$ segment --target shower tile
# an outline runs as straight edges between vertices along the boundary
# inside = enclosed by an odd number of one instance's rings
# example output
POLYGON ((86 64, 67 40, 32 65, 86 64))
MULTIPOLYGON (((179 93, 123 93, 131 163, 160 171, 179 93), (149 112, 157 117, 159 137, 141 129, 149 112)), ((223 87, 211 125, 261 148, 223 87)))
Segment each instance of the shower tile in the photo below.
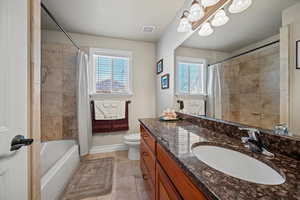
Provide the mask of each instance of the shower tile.
POLYGON ((253 113, 260 113, 261 111, 261 106, 260 95, 257 93, 245 93, 240 95, 240 110, 243 111, 253 113))
POLYGON ((63 119, 63 125, 62 123, 63 129, 62 127, 63 131, 63 137, 66 138, 76 138, 77 136, 78 131, 77 126, 77 121, 76 117, 64 116, 63 119))
MULTIPOLYGON (((224 77, 225 79, 227 78, 231 78, 238 77, 240 73, 240 64, 237 64, 233 65, 227 68, 226 73, 224 73, 224 77)), ((224 68, 225 70, 225 67, 224 68)))
POLYGON ((230 78, 232 79, 225 79, 221 82, 224 84, 221 85, 222 89, 222 93, 227 94, 239 94, 240 92, 240 85, 236 83, 238 79, 234 79, 230 78))
POLYGON ((241 104, 240 101, 240 95, 238 94, 232 94, 230 95, 229 96, 229 100, 230 110, 233 111, 239 111, 240 109, 241 104))
POLYGON ((240 111, 240 121, 239 123, 247 125, 250 125, 259 127, 260 125, 260 120, 261 116, 251 112, 247 111, 240 111))
POLYGON ((42 128, 41 133, 42 137, 42 141, 56 140, 61 139, 63 138, 62 121, 62 117, 60 116, 51 116, 43 115, 42 118, 42 128))
POLYGON ((265 72, 260 74, 260 91, 262 94, 265 93, 270 93, 279 92, 280 90, 280 75, 278 71, 273 71, 271 72, 265 72))
POLYGON ((74 71, 76 67, 76 63, 77 51, 75 47, 67 45, 64 45, 63 48, 62 52, 63 54, 63 67, 66 68, 74 69, 74 71))
POLYGON ((268 72, 277 71, 279 74, 280 66, 280 58, 279 51, 278 53, 270 55, 266 57, 264 57, 264 67, 262 67, 261 72, 268 72))
POLYGON ((52 46, 48 46, 44 48, 46 49, 42 51, 42 65, 47 65, 56 68, 62 68, 63 66, 63 58, 62 49, 60 45, 56 44, 52 46))
POLYGON ((75 95, 76 78, 76 74, 75 70, 71 69, 63 69, 63 84, 62 86, 64 93, 69 93, 67 94, 75 95))
POLYGON ((58 116, 62 116, 63 112, 63 94, 60 92, 43 92, 42 95, 42 111, 45 115, 58 116))
POLYGON ((274 93, 265 93, 261 94, 262 113, 267 114, 276 114, 280 113, 280 93, 278 92, 274 93))
MULTIPOLYGON (((259 74, 250 74, 252 75, 240 76, 239 79, 240 93, 254 93, 258 91, 259 89, 260 79, 259 74)), ((236 82, 235 83, 236 85, 236 82)))
POLYGON ((238 122, 240 119, 240 112, 238 111, 231 111, 230 110, 229 115, 227 120, 229 121, 238 122))
POLYGON ((258 59, 254 59, 256 60, 251 60, 246 62, 242 62, 240 65, 240 75, 243 76, 252 74, 259 73, 260 69, 260 63, 258 59))
POLYGON ((76 116, 76 97, 72 95, 69 95, 64 93, 63 96, 63 116, 76 116))
POLYGON ((275 125, 280 123, 280 117, 277 113, 277 115, 271 114, 263 114, 261 120, 261 127, 263 127, 267 129, 274 129, 274 127, 275 125))
POLYGON ((62 91, 63 81, 63 76, 62 69, 56 68, 51 68, 51 66, 49 66, 45 65, 42 70, 43 71, 42 82, 42 90, 46 92, 55 92, 62 91))
POLYGON ((271 46, 273 47, 264 48, 261 52, 260 50, 259 55, 260 57, 264 57, 277 53, 279 53, 279 45, 278 44, 275 46, 271 46))

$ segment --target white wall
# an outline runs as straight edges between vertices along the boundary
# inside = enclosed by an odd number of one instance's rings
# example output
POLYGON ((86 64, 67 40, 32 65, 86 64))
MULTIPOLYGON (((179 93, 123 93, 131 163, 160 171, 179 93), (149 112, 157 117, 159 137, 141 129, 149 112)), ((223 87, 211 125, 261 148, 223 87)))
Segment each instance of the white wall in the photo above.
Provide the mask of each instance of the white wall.
POLYGON ((227 58, 230 54, 226 52, 225 52, 210 50, 196 48, 192 48, 181 46, 175 50, 175 54, 176 56, 187 57, 197 58, 204 59, 207 61, 207 64, 220 61, 227 58))
POLYGON ((193 33, 192 31, 187 33, 178 33, 177 28, 181 14, 182 14, 184 9, 188 7, 191 4, 192 0, 186 0, 181 10, 177 12, 176 16, 170 25, 166 29, 166 30, 160 39, 157 45, 157 50, 156 59, 157 61, 163 58, 164 60, 163 72, 156 77, 156 115, 159 116, 165 108, 174 106, 174 97, 175 91, 174 86, 175 86, 174 82, 175 68, 175 58, 174 53, 176 48, 180 46, 186 39, 190 37, 193 33), (161 76, 168 73, 170 74, 170 88, 162 91, 160 81, 161 76))
POLYGON ((288 27, 289 31, 289 51, 290 49, 289 56, 290 60, 289 61, 289 90, 290 93, 289 98, 289 124, 291 132, 297 135, 300 135, 300 69, 296 69, 296 41, 300 40, 300 3, 299 3, 283 11, 282 21, 284 27, 288 27))
MULTIPOLYGON (((74 40, 80 46, 84 49, 88 50, 88 47, 102 48, 131 51, 133 54, 133 96, 120 99, 132 100, 129 106, 129 124, 130 130, 127 132, 139 132, 139 126, 138 119, 140 118, 155 117, 155 52, 155 43, 133 41, 113 38, 78 34, 70 34, 74 40)), ((122 139, 125 132, 118 132, 120 133, 98 134, 93 135, 93 145, 110 145, 123 143, 122 139)), ((54 31, 42 31, 43 42, 66 43, 70 43, 68 39, 60 32, 54 31)))

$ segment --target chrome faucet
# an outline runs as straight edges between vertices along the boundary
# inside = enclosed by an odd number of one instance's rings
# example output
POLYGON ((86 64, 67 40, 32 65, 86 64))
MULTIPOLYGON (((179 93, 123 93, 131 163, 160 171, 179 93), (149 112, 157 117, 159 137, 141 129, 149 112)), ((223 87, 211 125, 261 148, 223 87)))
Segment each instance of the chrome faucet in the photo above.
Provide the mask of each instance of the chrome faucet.
POLYGON ((241 138, 242 142, 245 146, 247 148, 251 150, 252 152, 261 153, 267 156, 274 157, 274 154, 266 150, 266 149, 261 140, 259 136, 260 135, 260 131, 259 130, 255 128, 239 127, 239 130, 243 130, 247 131, 249 136, 247 137, 243 137, 241 138))
POLYGON ((274 127, 274 133, 278 135, 286 135, 286 136, 290 135, 289 133, 287 124, 283 123, 284 124, 279 124, 274 127))

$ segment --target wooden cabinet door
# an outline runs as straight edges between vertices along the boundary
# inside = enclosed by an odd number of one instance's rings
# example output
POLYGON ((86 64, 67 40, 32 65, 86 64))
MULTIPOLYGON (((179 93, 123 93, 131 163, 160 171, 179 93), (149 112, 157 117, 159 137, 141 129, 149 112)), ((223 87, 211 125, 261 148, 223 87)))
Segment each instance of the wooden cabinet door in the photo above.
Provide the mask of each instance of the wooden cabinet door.
POLYGON ((155 200, 155 188, 153 183, 151 179, 150 180, 150 175, 145 165, 144 160, 142 160, 141 159, 140 164, 142 175, 142 177, 144 181, 145 189, 148 195, 149 195, 149 199, 151 200, 155 200))
POLYGON ((156 200, 179 200, 183 199, 181 197, 166 174, 163 170, 159 165, 160 164, 156 163, 156 200))

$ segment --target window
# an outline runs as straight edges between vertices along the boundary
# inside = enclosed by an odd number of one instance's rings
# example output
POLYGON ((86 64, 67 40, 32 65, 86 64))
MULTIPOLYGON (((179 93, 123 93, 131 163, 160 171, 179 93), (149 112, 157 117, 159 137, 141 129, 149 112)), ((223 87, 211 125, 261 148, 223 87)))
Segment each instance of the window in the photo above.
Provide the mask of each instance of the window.
POLYGON ((94 94, 108 94, 127 95, 131 95, 131 69, 132 57, 131 52, 124 51, 120 51, 104 49, 91 49, 90 51, 91 61, 91 65, 93 69, 91 70, 92 90, 94 94))
POLYGON ((180 95, 205 95, 206 75, 205 77, 206 71, 206 63, 204 59, 188 58, 178 57, 176 62, 177 64, 177 79, 176 83, 177 87, 177 94, 180 95))

